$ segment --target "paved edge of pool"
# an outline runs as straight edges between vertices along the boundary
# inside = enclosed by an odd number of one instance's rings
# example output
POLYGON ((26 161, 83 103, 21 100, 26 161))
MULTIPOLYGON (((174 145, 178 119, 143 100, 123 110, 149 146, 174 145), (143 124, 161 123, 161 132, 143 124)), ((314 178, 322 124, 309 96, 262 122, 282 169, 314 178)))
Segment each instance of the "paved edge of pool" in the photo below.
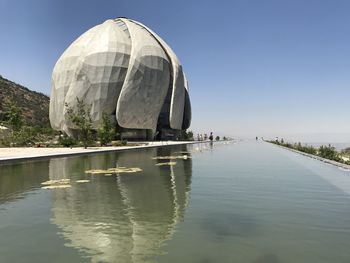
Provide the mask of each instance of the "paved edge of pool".
POLYGON ((268 143, 277 147, 278 147, 294 152, 307 157, 323 162, 329 164, 342 168, 348 170, 350 170, 350 165, 345 164, 331 160, 314 155, 303 152, 293 149, 283 146, 274 144, 272 143, 266 142, 268 143))
MULTIPOLYGON (((53 150, 58 149, 63 150, 61 149, 74 150, 71 152, 57 152, 36 154, 30 155, 26 154, 22 155, 7 157, 0 157, 0 165, 7 164, 12 164, 17 162, 21 162, 46 159, 64 157, 93 154, 102 153, 117 152, 133 150, 149 148, 162 147, 167 147, 179 145, 195 144, 202 143, 209 143, 209 141, 183 141, 179 142, 171 141, 165 141, 163 142, 151 142, 150 144, 146 144, 134 146, 107 147, 95 147, 97 148, 88 147, 87 149, 81 148, 44 148, 47 149, 51 149, 53 150)), ((27 148, 30 149, 41 149, 39 148, 27 148)))

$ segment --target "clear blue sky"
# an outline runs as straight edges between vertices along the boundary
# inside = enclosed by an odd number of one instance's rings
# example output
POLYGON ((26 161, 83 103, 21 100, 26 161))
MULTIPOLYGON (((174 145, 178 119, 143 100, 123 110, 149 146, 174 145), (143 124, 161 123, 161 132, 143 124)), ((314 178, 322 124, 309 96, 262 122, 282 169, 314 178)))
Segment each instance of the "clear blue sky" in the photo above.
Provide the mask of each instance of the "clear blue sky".
POLYGON ((325 133, 350 133, 350 1, 332 0, 289 0, 196 1, 186 0, 169 1, 163 0, 134 1, 40 0, 0 0, 0 33, 0 74, 31 89, 49 94, 51 73, 55 62, 72 41, 91 27, 108 19, 125 16, 142 22, 159 34, 175 51, 182 63, 189 80, 193 112, 193 123, 191 128, 198 132, 214 131, 232 135, 247 135, 282 136, 290 134, 325 133))

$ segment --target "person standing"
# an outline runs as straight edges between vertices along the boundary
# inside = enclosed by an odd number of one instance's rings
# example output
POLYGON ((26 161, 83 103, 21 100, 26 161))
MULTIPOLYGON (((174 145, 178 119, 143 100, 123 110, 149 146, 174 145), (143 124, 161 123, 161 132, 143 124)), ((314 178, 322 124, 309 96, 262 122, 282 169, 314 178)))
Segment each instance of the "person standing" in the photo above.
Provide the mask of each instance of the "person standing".
POLYGON ((211 132, 209 138, 209 139, 212 143, 213 139, 213 132, 211 132))

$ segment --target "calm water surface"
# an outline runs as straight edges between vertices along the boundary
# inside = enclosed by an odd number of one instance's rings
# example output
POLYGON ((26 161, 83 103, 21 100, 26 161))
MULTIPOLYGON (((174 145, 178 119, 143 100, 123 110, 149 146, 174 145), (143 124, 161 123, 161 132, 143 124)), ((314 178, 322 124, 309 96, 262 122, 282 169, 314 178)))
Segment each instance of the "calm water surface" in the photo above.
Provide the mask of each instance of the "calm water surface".
POLYGON ((350 172, 294 153, 263 142, 241 142, 233 144, 216 143, 212 146, 204 144, 150 149, 117 153, 65 158, 0 166, 0 262, 250 262, 255 263, 302 262, 350 262, 350 172), (84 173, 90 169, 106 169, 120 166, 141 168, 143 172, 123 174, 107 174, 93 175, 84 173), (71 178, 71 188, 47 190, 41 189, 41 183, 48 180, 71 178), (168 162, 151 157, 186 155, 193 158, 177 159, 175 166, 155 166, 160 162, 168 162), (75 182, 82 179, 91 180, 86 183, 75 182))

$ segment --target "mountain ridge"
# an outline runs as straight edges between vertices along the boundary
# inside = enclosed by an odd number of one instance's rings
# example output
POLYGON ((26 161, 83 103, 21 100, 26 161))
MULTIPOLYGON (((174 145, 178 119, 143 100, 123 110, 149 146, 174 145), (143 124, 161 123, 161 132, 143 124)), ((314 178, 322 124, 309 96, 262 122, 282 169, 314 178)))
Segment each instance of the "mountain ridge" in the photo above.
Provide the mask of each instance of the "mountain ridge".
POLYGON ((43 128, 50 127, 49 116, 49 104, 50 98, 46 95, 42 93, 31 90, 26 87, 7 79, 0 75, 0 122, 6 121, 6 114, 10 107, 15 106, 19 107, 22 111, 22 116, 24 121, 26 125, 35 127, 39 127, 43 128))

